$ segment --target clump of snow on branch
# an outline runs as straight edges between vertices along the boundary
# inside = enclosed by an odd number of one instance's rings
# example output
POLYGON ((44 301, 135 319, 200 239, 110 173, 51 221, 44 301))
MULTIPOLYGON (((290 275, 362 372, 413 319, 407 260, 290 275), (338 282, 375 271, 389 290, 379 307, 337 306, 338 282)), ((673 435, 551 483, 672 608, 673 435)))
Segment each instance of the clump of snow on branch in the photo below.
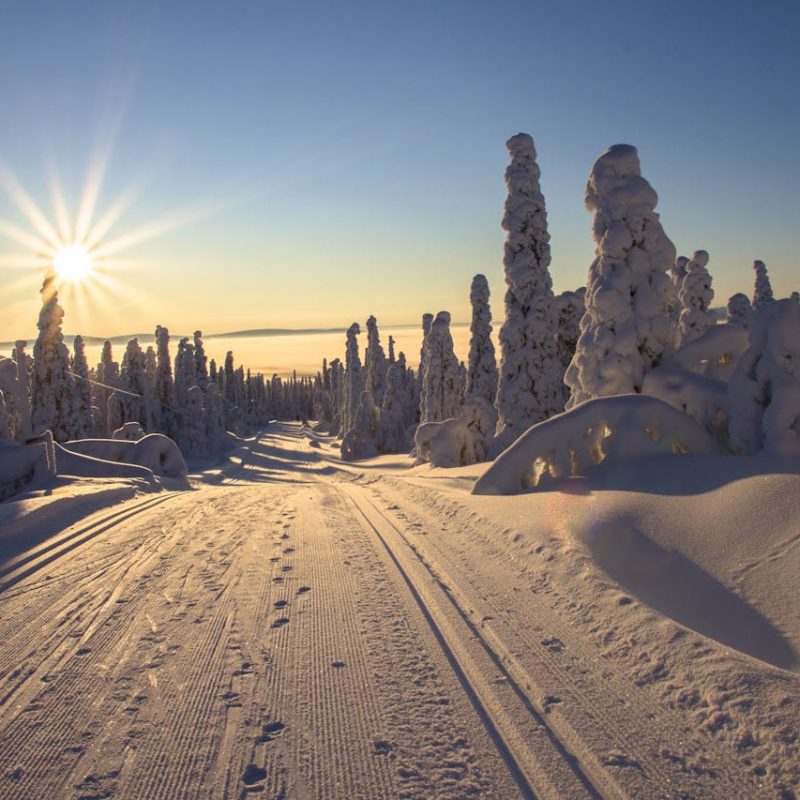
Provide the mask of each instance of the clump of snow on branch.
POLYGON ((723 452, 721 446, 696 422, 657 398, 635 394, 590 399, 566 413, 555 416, 532 427, 499 456, 473 487, 473 494, 514 494, 537 486, 545 475, 555 478, 584 475, 602 462, 617 462, 649 454, 690 452, 707 454, 723 452))
POLYGON ((681 310, 679 320, 679 336, 680 344, 684 345, 702 336, 705 331, 716 324, 716 319, 710 308, 714 295, 711 276, 706 268, 710 257, 705 250, 697 250, 693 255, 683 279, 679 293, 679 299, 681 310))
POLYGON ((533 139, 527 134, 519 133, 505 143, 512 160, 504 174, 508 193, 501 227, 508 232, 504 248, 504 264, 507 289, 505 297, 505 319, 499 334, 501 353, 499 385, 496 400, 498 415, 497 436, 494 449, 501 450, 532 424, 560 411, 563 407, 562 368, 557 355, 551 276, 549 272, 550 250, 545 203, 540 187, 540 175, 533 139))
POLYGON ((675 349, 674 314, 675 288, 669 274, 675 263, 675 248, 664 232, 655 209, 657 194, 641 175, 637 149, 629 145, 614 145, 594 163, 586 189, 585 202, 588 210, 594 213, 593 233, 596 244, 596 256, 590 267, 586 295, 586 312, 581 321, 581 331, 575 355, 564 378, 571 391, 569 408, 595 397, 640 392, 646 372, 656 366, 675 349))

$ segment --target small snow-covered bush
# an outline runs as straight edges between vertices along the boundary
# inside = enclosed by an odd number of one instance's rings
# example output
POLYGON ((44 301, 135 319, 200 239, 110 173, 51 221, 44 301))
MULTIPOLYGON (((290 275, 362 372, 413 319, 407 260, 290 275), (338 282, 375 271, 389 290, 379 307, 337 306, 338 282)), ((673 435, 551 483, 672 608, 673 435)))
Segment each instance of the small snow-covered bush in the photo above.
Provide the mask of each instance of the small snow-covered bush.
POLYGON ((717 379, 728 380, 740 355, 744 352, 748 345, 748 338, 746 329, 738 325, 720 324, 707 329, 704 334, 680 348, 666 363, 717 379))
POLYGON ((496 421, 496 412, 493 405, 483 398, 470 396, 457 417, 438 422, 423 423, 418 427, 414 438, 417 463, 430 462, 432 466, 445 468, 463 466, 484 461, 488 458, 491 439, 490 432, 496 421))
POLYGON ((702 249, 694 252, 692 259, 688 264, 686 273, 682 281, 680 290, 678 295, 681 308, 679 320, 679 336, 681 345, 687 344, 703 335, 707 329, 715 325, 716 321, 714 314, 709 310, 714 296, 711 277, 707 267, 710 255, 702 249))
POLYGON ((775 454, 800 455, 800 306, 791 299, 768 302, 752 317, 749 328, 750 345, 738 360, 729 384, 729 400, 731 412, 730 427, 731 444, 736 452, 747 454, 763 451, 775 454))
POLYGON ((721 445, 692 419, 659 399, 640 394, 627 394, 593 399, 533 426, 504 451, 478 480, 472 490, 472 494, 514 494, 537 486, 543 476, 564 477, 584 474, 603 461, 615 462, 649 454, 690 452, 707 454, 723 452, 721 445))
POLYGON ((153 474, 176 478, 185 478, 188 473, 188 469, 179 448, 175 442, 162 434, 149 434, 136 441, 101 439, 84 439, 65 443, 63 447, 70 452, 108 462, 117 462, 142 466, 152 471, 153 474))

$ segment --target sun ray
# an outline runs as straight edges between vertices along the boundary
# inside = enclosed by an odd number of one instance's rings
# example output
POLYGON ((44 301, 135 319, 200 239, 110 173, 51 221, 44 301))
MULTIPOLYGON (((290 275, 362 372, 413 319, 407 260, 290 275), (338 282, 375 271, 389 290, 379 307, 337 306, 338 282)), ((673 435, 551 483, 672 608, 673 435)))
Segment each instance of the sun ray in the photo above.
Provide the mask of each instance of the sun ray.
POLYGON ((0 183, 8 196, 26 217, 45 242, 54 248, 58 246, 59 242, 58 232, 48 220, 35 202, 19 183, 15 176, 4 164, 0 163, 0 183))
POLYGON ((51 161, 49 167, 49 180, 51 196, 51 200, 57 228, 61 243, 64 243, 72 240, 72 227, 66 202, 59 177, 55 166, 51 161))
POLYGON ((198 222, 211 216, 225 208, 227 204, 218 203, 213 206, 191 208, 175 212, 116 237, 96 247, 93 251, 96 258, 102 259, 130 248, 172 231, 198 222))
POLYGON ((43 252, 50 253, 54 248, 41 239, 6 220, 0 218, 0 234, 22 246, 27 248, 36 253, 43 252))

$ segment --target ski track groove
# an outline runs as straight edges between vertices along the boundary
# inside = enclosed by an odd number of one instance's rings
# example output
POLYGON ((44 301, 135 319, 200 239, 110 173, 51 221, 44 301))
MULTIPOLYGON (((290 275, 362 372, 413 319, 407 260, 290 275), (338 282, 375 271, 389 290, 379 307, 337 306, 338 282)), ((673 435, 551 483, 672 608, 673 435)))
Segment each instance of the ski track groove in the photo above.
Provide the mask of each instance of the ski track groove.
MULTIPOLYGON (((583 679, 564 666, 560 653, 550 652, 540 641, 549 631, 557 629, 572 653, 582 655, 582 663, 592 664, 593 654, 581 653, 577 641, 570 638, 568 627, 553 623, 557 612, 537 606, 537 629, 530 631, 524 626, 514 626, 515 647, 509 647, 498 634, 474 619, 471 624, 517 677, 518 684, 540 697, 550 694, 541 688, 544 681, 563 687, 558 693, 562 700, 569 696, 577 700, 581 712, 597 730, 602 730, 609 752, 612 748, 624 753, 635 753, 638 760, 644 756, 637 742, 637 732, 618 726, 609 728, 597 703, 612 707, 611 696, 631 699, 630 685, 611 671, 604 671, 601 685, 610 691, 591 697, 582 687, 583 679), (550 675, 534 677, 515 652, 526 650, 536 655, 538 665, 546 667, 550 675)), ((427 534, 424 541, 413 541, 390 519, 391 524, 436 581, 448 587, 446 593, 466 618, 476 617, 479 621, 487 610, 499 621, 510 618, 502 609, 514 602, 503 598, 506 588, 502 583, 494 584, 490 592, 481 584, 480 577, 466 559, 455 581, 442 574, 439 559, 432 563, 424 554, 433 549, 446 560, 463 558, 457 550, 444 554, 427 534), (481 601, 481 614, 469 613, 473 605, 462 592, 469 586, 481 601)), ((450 538, 452 519, 445 520, 427 492, 412 484, 404 486, 392 478, 383 481, 395 493, 391 500, 373 485, 369 488, 388 505, 396 504, 397 496, 412 495, 416 502, 401 505, 406 522, 416 521, 423 533, 432 521, 450 538), (422 506, 431 519, 426 519, 421 510, 422 506)), ((654 753, 637 770, 645 780, 634 794, 661 792, 658 796, 673 797, 681 775, 669 771, 654 753)), ((736 796, 742 789, 741 781, 717 773, 714 785, 705 788, 715 793, 706 796, 723 799, 736 796)), ((672 725, 662 714, 658 725, 669 731, 672 742, 686 739, 685 722, 672 725)), ((580 743, 581 735, 562 715, 561 735, 566 741, 580 743)), ((593 761, 595 770, 607 771, 594 754, 584 749, 584 756, 593 761)), ((491 546, 485 551, 497 557, 496 564, 502 562, 504 556, 491 546)), ((705 742, 706 752, 715 752, 715 742, 705 742)), ((529 699, 535 708, 539 703, 532 694, 529 699)), ((386 514, 375 505, 377 512, 386 518, 386 514)), ((720 754, 717 759, 723 764, 726 759, 720 754)), ((556 586, 552 591, 559 594, 556 586)))

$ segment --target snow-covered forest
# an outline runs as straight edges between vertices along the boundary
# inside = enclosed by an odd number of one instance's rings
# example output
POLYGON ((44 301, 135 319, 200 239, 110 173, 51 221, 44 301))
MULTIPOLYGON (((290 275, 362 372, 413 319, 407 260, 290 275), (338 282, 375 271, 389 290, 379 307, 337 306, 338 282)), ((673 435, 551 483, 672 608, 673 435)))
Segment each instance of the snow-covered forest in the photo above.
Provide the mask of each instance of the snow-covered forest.
MULTIPOLYGON (((146 350, 133 337, 122 352, 106 340, 99 363, 89 364, 81 335, 67 347, 57 275, 44 275, 36 341, 19 340, 0 363, 0 519, 9 525, 0 572, 0 595, 52 560, 110 527, 121 537, 107 566, 125 588, 87 588, 97 619, 136 627, 135 602, 148 609, 136 646, 123 655, 91 614, 72 634, 80 657, 105 652, 93 675, 119 660, 114 692, 101 693, 102 713, 137 716, 151 694, 166 693, 123 744, 83 709, 57 730, 45 721, 28 730, 22 710, 60 707, 37 686, 59 677, 57 634, 46 620, 42 654, 13 628, 0 628, 25 665, 0 670, 14 709, 0 699, 0 737, 7 725, 11 754, 0 765, 9 797, 42 797, 63 778, 36 737, 48 735, 73 758, 67 774, 81 797, 154 797, 244 797, 250 791, 302 797, 798 797, 800 762, 796 672, 800 657, 797 599, 791 576, 797 561, 796 483, 800 453, 800 295, 775 298, 766 264, 753 252, 753 283, 727 299, 714 296, 712 255, 692 241, 680 255, 657 211, 658 198, 632 145, 612 145, 590 167, 584 198, 596 250, 584 285, 556 293, 542 174, 532 136, 519 132, 506 142, 503 270, 506 288, 502 306, 490 296, 488 273, 465 277, 463 291, 471 305, 469 356, 456 357, 449 310, 420 310, 418 369, 381 331, 376 313, 349 325, 338 352, 324 354, 317 374, 283 377, 252 372, 229 351, 222 364, 207 357, 201 329, 176 340, 161 319, 146 350), (142 510, 176 497, 176 510, 142 532, 111 516, 72 530, 70 522, 142 493, 142 510), (269 650, 266 638, 285 628, 313 588, 322 601, 291 649, 269 650), (186 617, 217 632, 198 644, 180 628, 186 617), (178 570, 191 602, 164 579, 154 559, 178 570), (46 545, 47 501, 53 495, 56 544, 46 545), (355 745, 331 729, 333 717, 352 726, 355 745), (271 552, 269 582, 242 554, 263 560, 271 552), (162 747, 188 768, 162 770, 162 747), (270 671, 276 663, 289 671, 290 692, 270 671), (74 744, 78 726, 100 744, 74 744), (386 605, 377 612, 369 599, 378 585, 386 605), (310 732, 292 741, 285 720, 310 732), (168 775, 172 794, 155 793, 162 774, 168 775), (292 575, 295 564, 306 567, 309 585, 292 575), (174 702, 180 712, 165 718, 160 704, 174 702), (243 539, 259 519, 261 539, 243 539), (766 562, 782 562, 765 578, 760 571, 766 562), (190 551, 206 565, 196 576, 190 551)), ((79 669, 63 680, 92 694, 100 690, 79 669)), ((9 626, 29 610, 11 594, 9 626)), ((82 599, 64 588, 78 620, 82 599)))

